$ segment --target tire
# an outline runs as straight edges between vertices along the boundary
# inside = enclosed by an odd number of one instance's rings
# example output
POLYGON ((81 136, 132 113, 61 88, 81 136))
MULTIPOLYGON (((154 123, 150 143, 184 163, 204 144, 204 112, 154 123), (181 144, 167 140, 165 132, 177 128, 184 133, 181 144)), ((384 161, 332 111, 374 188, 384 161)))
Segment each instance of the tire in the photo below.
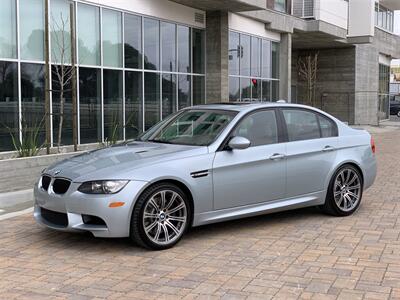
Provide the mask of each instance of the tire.
POLYGON ((138 199, 133 210, 131 218, 130 237, 137 245, 154 250, 161 250, 173 247, 182 237, 189 227, 191 216, 191 209, 187 195, 176 185, 168 183, 159 183, 150 187, 141 194, 138 199))
POLYGON ((321 207, 324 212, 331 215, 340 217, 352 215, 358 208, 361 202, 363 191, 363 180, 360 171, 352 165, 346 164, 339 168, 332 177, 328 188, 325 203, 321 207))

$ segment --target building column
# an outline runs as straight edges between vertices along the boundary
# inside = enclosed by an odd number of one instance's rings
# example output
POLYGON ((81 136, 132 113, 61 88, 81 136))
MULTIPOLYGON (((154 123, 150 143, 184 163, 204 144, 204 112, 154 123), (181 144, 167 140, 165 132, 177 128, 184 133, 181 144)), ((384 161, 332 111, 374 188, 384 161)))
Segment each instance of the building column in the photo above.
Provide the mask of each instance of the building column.
POLYGON ((279 89, 279 98, 288 101, 286 102, 291 102, 291 82, 292 46, 292 33, 282 33, 281 36, 280 48, 279 65, 279 76, 280 80, 279 89))
POLYGON ((228 12, 220 11, 211 11, 206 13, 206 94, 207 92, 206 98, 208 103, 217 102, 229 102, 229 89, 228 85, 229 81, 228 72, 228 63, 229 65, 228 57, 229 35, 228 12))

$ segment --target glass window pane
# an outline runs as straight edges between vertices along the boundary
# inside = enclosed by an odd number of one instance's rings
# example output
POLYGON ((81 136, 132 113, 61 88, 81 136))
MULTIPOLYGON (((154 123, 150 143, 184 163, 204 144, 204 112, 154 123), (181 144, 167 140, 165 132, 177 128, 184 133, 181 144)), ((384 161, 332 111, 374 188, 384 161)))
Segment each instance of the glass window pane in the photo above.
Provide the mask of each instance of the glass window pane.
POLYGON ((262 77, 265 78, 271 78, 271 42, 267 40, 263 40, 262 43, 262 77))
POLYGON ((273 42, 272 43, 272 78, 279 78, 279 43, 273 42))
POLYGON ((206 73, 205 72, 205 63, 204 59, 205 53, 205 37, 204 30, 196 29, 192 29, 192 44, 193 50, 192 48, 193 62, 193 73, 202 74, 206 73))
POLYGON ((143 106, 142 99, 142 72, 126 72, 125 79, 125 122, 126 138, 129 139, 135 138, 142 132, 143 122, 143 117, 142 110, 143 106))
POLYGON ((251 57, 250 48, 250 36, 242 34, 240 36, 241 51, 240 68, 240 75, 245 76, 250 76, 250 55, 251 57))
POLYGON ((70 63, 71 59, 71 50, 70 43, 71 39, 70 32, 70 2, 66 0, 51 0, 50 9, 50 21, 51 43, 51 56, 52 62, 60 63, 61 64, 70 63))
POLYGON ((335 126, 333 122, 327 118, 319 115, 318 117, 319 123, 321 130, 322 137, 331 137, 336 135, 336 130, 335 126))
POLYGON ((157 123, 160 119, 160 83, 159 74, 155 73, 151 73, 145 72, 144 83, 144 94, 145 108, 144 106, 145 112, 145 130, 149 129, 149 128, 157 123))
POLYGON ((144 68, 152 70, 159 70, 160 50, 159 25, 159 21, 151 19, 145 18, 144 19, 144 68))
POLYGON ((123 123, 123 112, 122 107, 123 103, 122 94, 122 71, 110 70, 105 69, 103 75, 104 103, 104 139, 110 142, 114 142, 122 139, 123 123))
POLYGON ((261 80, 257 79, 251 79, 252 89, 252 101, 260 101, 261 99, 261 80))
POLYGON ((234 32, 230 32, 229 35, 229 74, 232 75, 239 75, 239 66, 240 50, 239 33, 234 32))
POLYGON ((16 30, 16 0, 3 0, 1 4, 3 6, 0 10, 0 58, 16 58, 17 54, 16 47, 16 35, 17 37, 16 30))
POLYGON ((27 127, 27 128, 31 134, 34 130, 38 132, 38 145, 45 143, 45 122, 44 117, 45 113, 44 92, 44 65, 40 64, 35 64, 21 63, 21 89, 22 111, 22 119, 23 127, 27 127))
POLYGON ((125 33, 125 67, 130 68, 138 68, 136 69, 142 68, 142 24, 142 17, 126 14, 125 15, 124 20, 125 23, 124 27, 125 33))
POLYGON ((205 104, 206 101, 205 96, 205 77, 203 76, 193 76, 193 105, 196 105, 205 104))
POLYGON ((161 47, 162 59, 162 71, 169 71, 174 72, 176 69, 176 25, 171 23, 161 22, 161 31, 162 43, 161 47))
POLYGON ((103 41, 103 64, 106 66, 118 67, 122 67, 122 18, 121 13, 113 10, 103 9, 102 14, 102 21, 103 25, 102 29, 103 41))
POLYGON ((278 101, 279 99, 279 81, 274 80, 273 82, 272 80, 272 96, 271 100, 274 101, 278 101))
POLYGON ((99 69, 89 68, 79 68, 79 97, 80 131, 80 144, 89 143, 102 142, 102 128, 101 95, 101 72, 99 69))
POLYGON ((289 141, 296 141, 312 139, 320 138, 320 132, 316 114, 308 111, 303 110, 291 109, 283 110, 283 113, 287 128, 289 141))
POLYGON ((229 77, 229 101, 232 102, 240 101, 240 92, 239 81, 239 77, 229 77))
POLYGON ((241 101, 251 101, 251 80, 247 78, 240 78, 241 92, 241 101))
POLYGON ((260 51, 261 43, 261 39, 253 37, 251 39, 251 76, 258 77, 262 76, 261 75, 260 68, 261 62, 260 64, 261 55, 260 51))
POLYGON ((232 136, 239 136, 247 138, 251 143, 251 147, 273 144, 278 142, 278 134, 276 118, 275 111, 271 110, 266 110, 268 111, 263 111, 254 113, 246 117, 241 121, 239 125, 235 130, 232 136))
POLYGON ((86 65, 101 65, 100 56, 100 11, 98 7, 78 3, 78 26, 77 30, 79 63, 86 65))
POLYGON ((20 44, 21 58, 28 60, 37 60, 44 61, 44 0, 20 0, 20 44))
POLYGON ((261 101, 271 101, 271 81, 267 80, 263 80, 262 83, 262 96, 261 101))
POLYGON ((171 114, 177 110, 177 104, 176 87, 177 89, 176 82, 176 75, 172 74, 163 74, 162 77, 162 114, 163 118, 171 114))
POLYGON ((178 25, 178 72, 190 73, 191 71, 190 63, 191 59, 190 54, 190 28, 188 27, 178 25))
POLYGON ((17 63, 9 62, 0 62, 0 126, 0 151, 10 150, 14 150, 11 134, 18 140, 19 136, 18 130, 19 126, 18 115, 18 80, 17 63))
POLYGON ((73 144, 72 135, 72 106, 71 83, 70 81, 71 77, 71 68, 64 65, 53 65, 52 68, 52 107, 53 129, 53 144, 56 146, 68 145, 73 144))
POLYGON ((190 75, 179 75, 178 78, 178 109, 181 109, 185 107, 191 106, 191 88, 190 75))

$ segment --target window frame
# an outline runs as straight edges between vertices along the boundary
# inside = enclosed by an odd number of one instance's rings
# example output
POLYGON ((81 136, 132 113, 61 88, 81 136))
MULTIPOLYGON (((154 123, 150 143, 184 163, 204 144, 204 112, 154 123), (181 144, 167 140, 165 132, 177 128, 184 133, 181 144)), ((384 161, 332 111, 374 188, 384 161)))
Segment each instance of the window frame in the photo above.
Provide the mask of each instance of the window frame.
POLYGON ((317 111, 301 107, 279 107, 279 112, 282 123, 281 123, 285 138, 285 141, 289 143, 295 142, 299 142, 311 140, 323 139, 335 137, 338 137, 338 127, 336 122, 329 117, 317 111), (289 135, 285 118, 283 112, 283 110, 291 110, 304 111, 312 113, 316 116, 319 132, 319 138, 305 139, 292 141, 289 139, 289 135), (322 131, 319 119, 319 117, 325 118, 327 120, 333 125, 333 129, 334 131, 332 136, 326 137, 322 137, 322 131))

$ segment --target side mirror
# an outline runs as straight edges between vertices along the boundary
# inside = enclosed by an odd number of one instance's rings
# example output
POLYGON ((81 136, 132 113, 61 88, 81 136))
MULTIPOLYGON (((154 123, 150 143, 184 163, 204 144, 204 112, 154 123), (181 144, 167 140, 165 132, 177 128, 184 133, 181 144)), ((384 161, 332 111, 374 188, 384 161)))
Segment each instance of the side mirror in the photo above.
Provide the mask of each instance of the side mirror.
POLYGON ((251 142, 246 138, 238 136, 234 136, 229 142, 228 145, 230 149, 238 149, 236 150, 244 149, 248 148, 250 146, 251 142))

